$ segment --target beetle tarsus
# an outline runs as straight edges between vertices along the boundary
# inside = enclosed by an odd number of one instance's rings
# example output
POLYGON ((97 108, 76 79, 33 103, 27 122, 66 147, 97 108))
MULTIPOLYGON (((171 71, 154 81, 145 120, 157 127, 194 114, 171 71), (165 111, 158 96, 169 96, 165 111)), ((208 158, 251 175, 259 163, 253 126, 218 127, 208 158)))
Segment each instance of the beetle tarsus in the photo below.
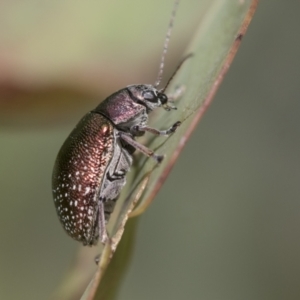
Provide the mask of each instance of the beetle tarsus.
POLYGON ((163 160, 165 156, 163 155, 153 155, 153 157, 156 161, 159 165, 163 160))
POLYGON ((104 229, 105 227, 105 232, 102 233, 101 238, 101 242, 102 244, 106 244, 109 239, 105 226, 104 229))
POLYGON ((172 127, 167 130, 167 133, 170 134, 175 133, 175 132, 177 129, 181 124, 181 122, 180 121, 176 121, 178 122, 174 123, 172 127))

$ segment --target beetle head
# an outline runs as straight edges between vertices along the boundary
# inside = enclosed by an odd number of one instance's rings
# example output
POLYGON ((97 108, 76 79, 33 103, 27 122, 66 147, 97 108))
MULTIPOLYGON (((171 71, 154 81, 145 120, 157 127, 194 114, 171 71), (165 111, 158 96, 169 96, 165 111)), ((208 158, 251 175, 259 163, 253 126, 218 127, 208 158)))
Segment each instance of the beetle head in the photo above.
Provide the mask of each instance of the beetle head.
POLYGON ((147 107, 148 110, 151 111, 158 107, 162 107, 167 110, 176 109, 176 107, 168 105, 168 96, 164 93, 159 90, 157 90, 154 86, 150 85, 132 85, 127 87, 128 90, 133 100, 147 107))

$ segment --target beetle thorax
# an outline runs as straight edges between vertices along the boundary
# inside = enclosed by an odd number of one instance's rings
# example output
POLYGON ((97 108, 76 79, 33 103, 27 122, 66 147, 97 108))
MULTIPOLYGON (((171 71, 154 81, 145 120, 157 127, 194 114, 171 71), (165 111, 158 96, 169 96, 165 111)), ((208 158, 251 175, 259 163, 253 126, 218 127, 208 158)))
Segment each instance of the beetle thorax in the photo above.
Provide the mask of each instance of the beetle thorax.
POLYGON ((167 96, 159 91, 151 85, 132 85, 120 90, 113 94, 109 97, 104 100, 94 111, 102 114, 112 121, 116 126, 121 127, 129 127, 136 125, 145 125, 147 122, 149 113, 156 108, 166 104, 167 100, 167 96))

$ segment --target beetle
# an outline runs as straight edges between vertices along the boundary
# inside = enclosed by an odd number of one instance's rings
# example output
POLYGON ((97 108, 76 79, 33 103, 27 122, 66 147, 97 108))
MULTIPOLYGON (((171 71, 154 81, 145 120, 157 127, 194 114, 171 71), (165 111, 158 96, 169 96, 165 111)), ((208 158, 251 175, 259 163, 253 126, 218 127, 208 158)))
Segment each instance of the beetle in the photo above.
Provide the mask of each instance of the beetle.
POLYGON ((164 65, 164 58, 166 54, 178 2, 176 0, 173 10, 165 41, 158 77, 154 85, 147 84, 131 85, 121 89, 108 97, 93 110, 89 112, 82 118, 63 144, 56 159, 52 177, 52 188, 54 202, 58 216, 65 230, 71 237, 85 245, 96 245, 99 239, 104 244, 108 238, 106 230, 106 224, 114 208, 117 199, 126 181, 126 174, 132 165, 133 153, 137 150, 154 159, 157 163, 161 162, 164 156, 155 153, 135 140, 136 137, 141 136, 146 132, 158 135, 169 135, 175 132, 179 125, 179 120, 166 130, 158 130, 147 125, 148 115, 159 106, 169 110, 177 108, 170 104, 174 97, 166 96, 165 89, 184 60, 179 65, 163 89, 158 89, 162 76, 164 65))

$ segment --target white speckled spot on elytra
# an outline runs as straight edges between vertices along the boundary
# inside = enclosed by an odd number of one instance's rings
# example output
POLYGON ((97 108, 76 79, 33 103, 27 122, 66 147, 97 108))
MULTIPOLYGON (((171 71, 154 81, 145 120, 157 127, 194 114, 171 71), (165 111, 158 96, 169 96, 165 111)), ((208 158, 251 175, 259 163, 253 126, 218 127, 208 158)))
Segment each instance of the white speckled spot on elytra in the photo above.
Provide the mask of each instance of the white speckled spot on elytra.
POLYGON ((85 191, 84 196, 88 194, 90 191, 90 187, 86 187, 85 191))
POLYGON ((73 185, 73 190, 77 189, 76 188, 76 185, 73 185))

